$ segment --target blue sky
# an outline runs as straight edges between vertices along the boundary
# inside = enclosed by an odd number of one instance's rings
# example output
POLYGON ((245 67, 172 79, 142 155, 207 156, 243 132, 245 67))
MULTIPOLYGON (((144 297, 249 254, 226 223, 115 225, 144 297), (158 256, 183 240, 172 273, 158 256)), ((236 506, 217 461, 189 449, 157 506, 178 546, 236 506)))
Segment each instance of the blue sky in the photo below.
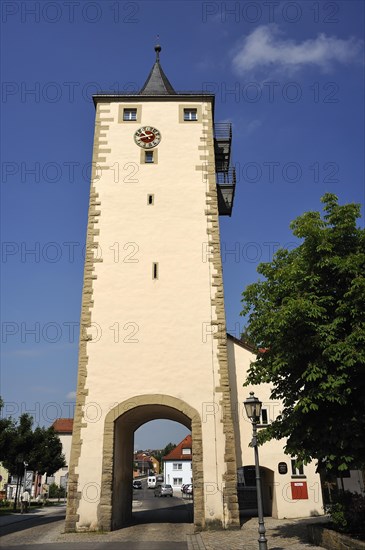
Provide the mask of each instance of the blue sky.
MULTIPOLYGON (((237 168, 238 181, 232 218, 220 218, 228 331, 238 337, 243 328, 240 299, 244 287, 257 279, 256 267, 260 261, 270 261, 278 246, 292 247, 297 244, 289 229, 290 221, 307 210, 320 210, 320 197, 326 192, 334 192, 342 202, 364 203, 364 4, 360 1, 233 2, 167 1, 68 1, 2 1, 2 158, 2 273, 1 318, 2 327, 1 388, 6 414, 33 413, 37 422, 47 425, 59 416, 72 416, 77 370, 78 324, 80 310, 94 116, 91 95, 99 90, 139 90, 153 65, 156 34, 160 35, 162 67, 176 90, 207 90, 216 93, 215 121, 233 121, 233 162, 237 168)), ((136 438, 137 447, 162 446, 171 440, 178 442, 185 434, 185 429, 161 422, 150 439, 148 427, 142 428, 136 438)))

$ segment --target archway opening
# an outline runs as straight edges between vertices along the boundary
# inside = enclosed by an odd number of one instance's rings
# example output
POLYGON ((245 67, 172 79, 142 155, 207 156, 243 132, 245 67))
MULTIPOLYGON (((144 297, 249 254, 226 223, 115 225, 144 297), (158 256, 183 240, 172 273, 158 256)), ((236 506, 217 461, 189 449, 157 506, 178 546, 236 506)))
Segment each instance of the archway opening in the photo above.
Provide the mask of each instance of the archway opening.
MULTIPOLYGON (((257 516, 257 496, 255 465, 247 465, 237 469, 238 486, 237 488, 240 516, 243 517, 257 516)), ((260 466, 260 474, 264 514, 267 516, 271 516, 272 512, 274 493, 273 495, 274 479, 274 472, 267 468, 260 466)))
MULTIPOLYGON (((185 428, 185 433, 192 433, 192 476, 194 480, 194 499, 191 506, 190 521, 194 520, 195 526, 202 527, 204 523, 203 499, 202 458, 202 442, 200 417, 196 411, 178 399, 166 396, 139 396, 130 400, 127 407, 123 404, 118 405, 107 417, 105 427, 105 434, 113 435, 104 439, 112 441, 112 445, 104 448, 102 486, 99 512, 100 524, 105 530, 116 529, 139 522, 167 521, 162 519, 163 514, 157 513, 154 520, 152 514, 138 514, 137 505, 133 506, 134 448, 135 434, 142 426, 152 421, 164 419, 178 423, 185 428)), ((185 503, 181 502, 182 507, 186 507, 185 503)))
POLYGON ((151 523, 193 523, 193 495, 190 491, 190 485, 193 481, 192 472, 192 440, 190 430, 181 424, 174 421, 164 419, 150 421, 142 425, 134 434, 134 453, 132 519, 134 524, 151 523), (183 484, 186 484, 186 491, 182 491, 183 484), (171 457, 166 460, 161 459, 166 456, 171 457))

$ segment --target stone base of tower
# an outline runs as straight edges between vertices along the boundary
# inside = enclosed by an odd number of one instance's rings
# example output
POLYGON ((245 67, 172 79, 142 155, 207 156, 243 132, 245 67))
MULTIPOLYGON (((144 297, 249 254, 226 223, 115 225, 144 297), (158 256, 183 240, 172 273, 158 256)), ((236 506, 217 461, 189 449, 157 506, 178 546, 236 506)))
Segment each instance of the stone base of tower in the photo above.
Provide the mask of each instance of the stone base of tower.
POLYGON ((69 486, 65 532, 102 530, 109 531, 120 529, 132 523, 132 509, 133 449, 134 433, 138 426, 156 417, 164 418, 181 423, 192 431, 192 477, 194 481, 194 525, 196 530, 215 529, 229 529, 239 527, 239 514, 236 487, 236 465, 231 440, 225 437, 222 430, 220 438, 214 439, 214 429, 218 419, 217 415, 208 416, 203 423, 201 416, 195 408, 179 398, 160 394, 135 396, 120 403, 107 412, 104 421, 79 424, 79 433, 75 431, 74 435, 75 449, 77 440, 83 443, 78 447, 84 450, 77 459, 76 450, 70 463, 69 486), (222 458, 218 461, 212 460, 213 455, 222 458), (95 441, 103 443, 97 447, 95 441), (224 452, 223 445, 225 441, 227 444, 224 452))
MULTIPOLYGON (((106 517, 99 522, 92 519, 94 515, 81 518, 79 514, 74 514, 68 513, 65 522, 65 533, 78 532, 89 532, 102 531, 107 532, 125 527, 130 526, 132 522, 132 513, 129 518, 127 518, 117 527, 112 528, 111 521, 105 522, 106 517)), ((232 498, 231 502, 228 504, 224 520, 210 517, 205 517, 200 521, 194 522, 194 527, 197 532, 208 530, 233 530, 240 529, 239 512, 238 507, 237 496, 236 499, 232 498)))

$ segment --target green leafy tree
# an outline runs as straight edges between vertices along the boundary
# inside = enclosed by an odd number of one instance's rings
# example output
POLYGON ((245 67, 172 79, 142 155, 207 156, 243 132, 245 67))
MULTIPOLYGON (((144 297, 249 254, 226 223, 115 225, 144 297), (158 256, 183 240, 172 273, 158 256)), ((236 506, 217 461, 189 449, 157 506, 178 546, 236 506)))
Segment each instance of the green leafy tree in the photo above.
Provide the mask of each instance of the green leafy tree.
POLYGON ((162 458, 171 452, 176 446, 177 445, 170 442, 162 450, 158 451, 153 451, 153 456, 158 460, 159 464, 160 472, 162 472, 162 458))
POLYGON ((62 453, 62 444, 53 427, 46 428, 42 427, 38 427, 34 430, 33 437, 33 444, 32 449, 29 455, 29 462, 32 466, 32 469, 41 474, 46 473, 49 477, 57 471, 66 465, 64 456, 62 453))
POLYGON ((294 250, 279 249, 272 262, 259 264, 258 272, 266 278, 250 285, 243 293, 243 315, 249 315, 244 337, 258 350, 255 362, 251 365, 246 384, 269 383, 272 387, 271 398, 282 400, 282 412, 270 426, 260 433, 260 442, 287 437, 286 452, 302 462, 318 459, 319 465, 340 472, 356 467, 365 467, 365 231, 357 226, 357 221, 360 216, 360 206, 355 204, 339 205, 336 195, 325 194, 322 200, 324 204, 324 216, 317 212, 307 212, 291 223, 293 234, 303 242, 294 250))
MULTIPOLYGON (((13 452, 13 443, 15 439, 16 427, 15 421, 11 418, 0 418, 0 459, 4 464, 4 460, 13 452)), ((0 412, 3 407, 3 401, 0 396, 0 412)))
MULTIPOLYGON (((33 418, 28 414, 22 414, 17 422, 11 418, 0 418, 0 453, 1 461, 6 469, 12 474, 17 475, 19 480, 24 474, 25 467, 24 463, 27 463, 27 471, 32 470, 42 474, 46 473, 50 476, 62 467, 66 465, 64 456, 62 453, 62 443, 52 427, 48 428, 38 427, 33 430, 33 418)), ((18 494, 18 489, 13 507, 15 508, 18 494)), ((0 397, 0 404, 2 407, 2 402, 0 397)))

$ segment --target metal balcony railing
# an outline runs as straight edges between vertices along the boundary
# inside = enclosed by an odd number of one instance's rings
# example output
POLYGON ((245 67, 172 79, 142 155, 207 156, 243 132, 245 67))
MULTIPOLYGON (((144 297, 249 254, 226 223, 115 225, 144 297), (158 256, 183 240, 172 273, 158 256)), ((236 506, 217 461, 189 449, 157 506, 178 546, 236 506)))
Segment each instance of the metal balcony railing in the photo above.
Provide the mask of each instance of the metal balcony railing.
POLYGON ((217 172, 216 175, 216 181, 218 185, 227 184, 235 185, 236 183, 236 171, 234 167, 230 167, 227 171, 223 172, 217 172))
POLYGON ((231 141, 232 139, 232 123, 226 122, 222 122, 220 123, 215 123, 214 126, 214 136, 217 141, 231 141))
POLYGON ((216 172, 226 172, 229 168, 231 156, 232 125, 231 123, 216 123, 214 126, 214 144, 215 154, 216 168, 216 172))
POLYGON ((219 215, 226 215, 231 216, 233 205, 235 191, 236 179, 236 172, 234 167, 230 167, 227 171, 223 172, 217 172, 216 175, 218 202, 219 215))

